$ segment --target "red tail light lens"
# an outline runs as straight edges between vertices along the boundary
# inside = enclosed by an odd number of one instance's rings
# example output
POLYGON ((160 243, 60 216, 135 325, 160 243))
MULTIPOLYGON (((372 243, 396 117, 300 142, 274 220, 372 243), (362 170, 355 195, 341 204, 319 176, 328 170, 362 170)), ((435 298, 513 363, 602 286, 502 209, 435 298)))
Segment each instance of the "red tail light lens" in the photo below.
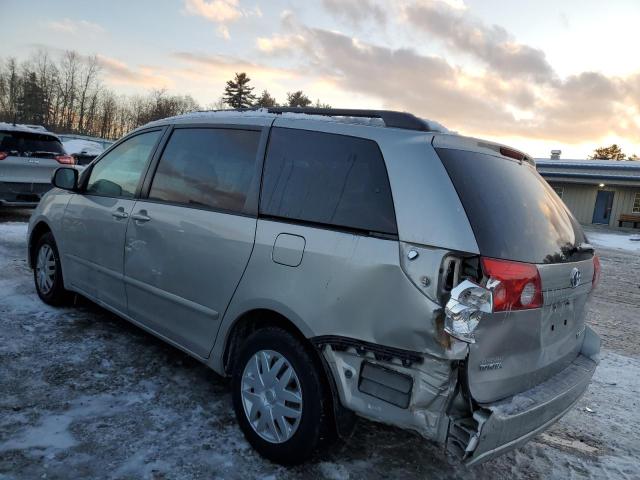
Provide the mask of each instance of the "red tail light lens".
POLYGON ((59 155, 54 158, 61 164, 70 165, 75 165, 76 161, 74 157, 70 155, 59 155))
POLYGON ((595 289, 598 284, 599 284, 601 273, 601 269, 599 257, 595 254, 593 258, 594 267, 594 271, 592 281, 592 289, 595 289))
POLYGON ((7 152, 1 152, 0 150, 0 160, 5 160, 3 159, 7 158, 8 154, 7 152))
POLYGON ((542 284, 537 265, 490 258, 482 258, 482 267, 485 274, 490 280, 499 282, 493 291, 493 311, 501 311, 520 310, 538 308, 543 305, 542 284))

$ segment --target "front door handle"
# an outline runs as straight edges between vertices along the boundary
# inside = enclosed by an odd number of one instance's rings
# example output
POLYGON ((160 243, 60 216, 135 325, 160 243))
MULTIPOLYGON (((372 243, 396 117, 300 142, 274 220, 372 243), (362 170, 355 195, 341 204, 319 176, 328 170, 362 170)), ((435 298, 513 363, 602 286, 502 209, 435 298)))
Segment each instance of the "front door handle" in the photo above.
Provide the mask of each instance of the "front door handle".
POLYGON ((142 210, 137 213, 132 215, 131 218, 136 221, 140 223, 144 223, 150 221, 151 219, 147 214, 146 210, 142 210))
POLYGON ((117 219, 123 219, 128 218, 129 215, 126 213, 122 207, 121 207, 116 210, 112 212, 112 216, 116 218, 117 219))

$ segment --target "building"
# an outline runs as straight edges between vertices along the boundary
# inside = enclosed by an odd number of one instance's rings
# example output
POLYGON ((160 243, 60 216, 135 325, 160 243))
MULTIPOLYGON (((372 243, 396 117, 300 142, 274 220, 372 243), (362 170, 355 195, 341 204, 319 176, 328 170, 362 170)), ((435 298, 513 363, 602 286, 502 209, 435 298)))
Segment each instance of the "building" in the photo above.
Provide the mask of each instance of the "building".
POLYGON ((559 195, 581 224, 604 224, 613 227, 640 227, 640 161, 578 160, 570 160, 560 159, 559 151, 552 151, 552 159, 536 159, 536 167, 539 172, 559 195))

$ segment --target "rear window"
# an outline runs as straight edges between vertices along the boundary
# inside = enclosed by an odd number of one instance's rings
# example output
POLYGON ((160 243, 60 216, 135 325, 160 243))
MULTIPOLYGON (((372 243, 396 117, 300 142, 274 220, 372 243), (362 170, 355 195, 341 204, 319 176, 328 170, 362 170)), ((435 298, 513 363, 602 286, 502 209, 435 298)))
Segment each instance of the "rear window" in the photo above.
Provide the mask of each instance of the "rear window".
POLYGON ((490 257, 533 263, 556 263, 570 260, 576 245, 586 241, 580 226, 554 191, 529 163, 514 161, 486 154, 452 149, 436 149, 455 186, 475 234, 481 254, 490 257))
POLYGON ((394 209, 385 164, 377 144, 371 140, 335 134, 282 128, 274 128, 271 133, 263 178, 263 186, 260 208, 261 214, 324 225, 364 231, 391 234, 397 233, 394 209))
POLYGON ((27 132, 5 131, 0 131, 0 151, 5 152, 16 152, 21 155, 27 153, 31 154, 36 153, 65 154, 62 143, 55 137, 48 135, 27 132))

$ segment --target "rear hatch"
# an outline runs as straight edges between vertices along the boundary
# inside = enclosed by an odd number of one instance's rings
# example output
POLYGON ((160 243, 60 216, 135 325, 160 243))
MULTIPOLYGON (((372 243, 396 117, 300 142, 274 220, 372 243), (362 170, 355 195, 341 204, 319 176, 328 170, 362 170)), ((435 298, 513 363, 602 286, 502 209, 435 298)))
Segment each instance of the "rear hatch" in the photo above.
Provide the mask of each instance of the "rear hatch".
POLYGON ((14 183, 30 183, 49 184, 54 172, 58 167, 75 163, 72 157, 66 155, 61 142, 56 136, 50 134, 17 130, 0 130, 0 181, 14 183))
POLYGON ((485 281, 491 276, 487 267, 494 258, 510 262, 493 261, 499 266, 503 264, 530 269, 538 278, 542 294, 533 308, 509 307, 502 311, 483 316, 475 332, 476 342, 470 345, 467 367, 467 382, 472 397, 479 403, 492 402, 531 388, 563 369, 575 359, 581 349, 585 328, 585 303, 591 290, 594 271, 593 251, 588 246, 582 229, 568 209, 527 158, 517 152, 482 143, 475 150, 439 146, 434 140, 434 145, 459 195, 476 238, 482 259, 482 275, 485 281))

